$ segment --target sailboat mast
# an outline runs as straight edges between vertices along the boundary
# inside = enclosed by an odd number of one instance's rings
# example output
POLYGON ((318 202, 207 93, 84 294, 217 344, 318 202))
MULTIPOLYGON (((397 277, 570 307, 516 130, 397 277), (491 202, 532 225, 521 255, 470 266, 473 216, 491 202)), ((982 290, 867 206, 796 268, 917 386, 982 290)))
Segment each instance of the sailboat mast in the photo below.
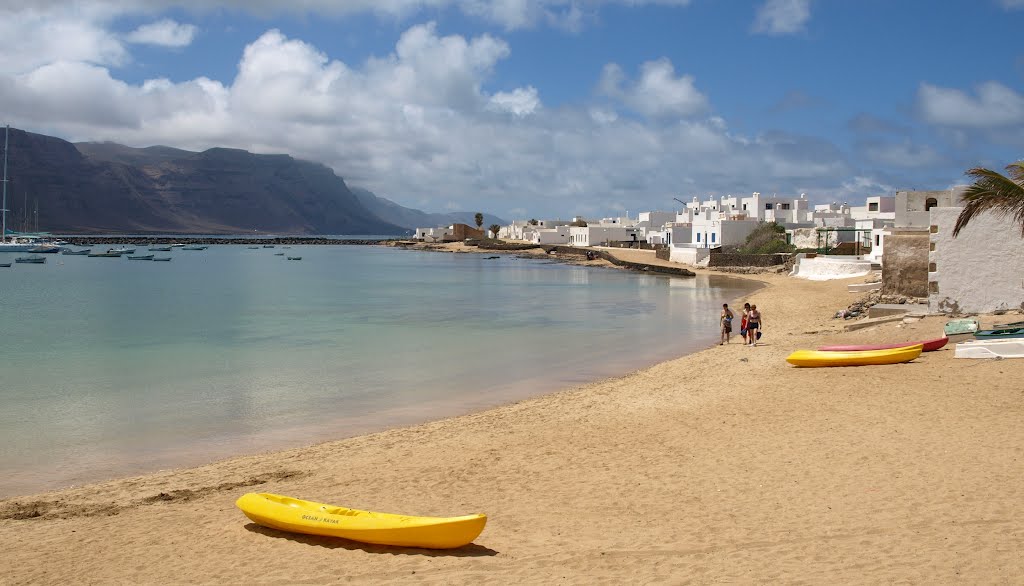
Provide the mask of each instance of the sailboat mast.
POLYGON ((8 151, 9 125, 6 125, 5 130, 4 158, 3 169, 3 197, 2 206, 0 206, 2 217, 2 229, 0 229, 0 243, 6 242, 6 212, 7 214, 6 203, 7 185, 8 181, 7 174, 7 155, 8 151))

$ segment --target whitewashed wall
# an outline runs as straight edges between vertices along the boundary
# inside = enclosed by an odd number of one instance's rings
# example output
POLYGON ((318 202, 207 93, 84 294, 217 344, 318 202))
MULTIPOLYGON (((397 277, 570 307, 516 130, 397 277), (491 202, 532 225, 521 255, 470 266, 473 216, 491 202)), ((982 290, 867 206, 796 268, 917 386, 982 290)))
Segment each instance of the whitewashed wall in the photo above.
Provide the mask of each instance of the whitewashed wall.
POLYGON ((961 208, 931 208, 931 225, 929 261, 929 308, 930 312, 959 313, 984 313, 1006 309, 1024 309, 1024 240, 1021 236, 1021 227, 1006 216, 996 213, 985 213, 975 217, 957 238, 953 238, 952 231, 961 208))
POLYGON ((694 266, 708 266, 711 249, 692 246, 678 246, 674 245, 669 248, 670 252, 669 261, 694 266))

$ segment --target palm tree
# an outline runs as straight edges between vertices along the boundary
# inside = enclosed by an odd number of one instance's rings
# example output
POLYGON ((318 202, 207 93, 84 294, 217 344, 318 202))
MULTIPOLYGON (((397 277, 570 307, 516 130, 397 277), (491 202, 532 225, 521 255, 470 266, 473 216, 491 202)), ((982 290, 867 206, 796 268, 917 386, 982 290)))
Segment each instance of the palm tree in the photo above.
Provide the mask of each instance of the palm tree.
POLYGON ((493 238, 497 238, 498 236, 499 231, 501 230, 501 226, 498 224, 493 224, 489 226, 489 231, 493 234, 493 238))
POLYGON ((474 217, 475 222, 478 229, 482 229, 482 226, 484 219, 483 213, 477 212, 474 217))
POLYGON ((1021 234, 1024 238, 1024 160, 1009 164, 1006 168, 1009 177, 985 168, 973 168, 965 173, 975 179, 974 183, 965 190, 961 198, 966 205, 958 217, 953 232, 954 238, 977 215, 986 211, 1000 212, 1012 217, 1021 227, 1021 234))

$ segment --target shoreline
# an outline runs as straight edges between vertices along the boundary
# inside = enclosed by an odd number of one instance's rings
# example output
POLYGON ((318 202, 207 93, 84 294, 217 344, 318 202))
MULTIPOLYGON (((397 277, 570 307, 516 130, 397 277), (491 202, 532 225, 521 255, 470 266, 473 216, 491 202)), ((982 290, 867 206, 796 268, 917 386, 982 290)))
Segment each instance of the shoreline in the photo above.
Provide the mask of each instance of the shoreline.
POLYGON ((941 316, 847 332, 831 313, 858 296, 844 291, 848 281, 808 282, 773 274, 728 276, 767 284, 748 297, 765 311, 765 330, 761 347, 715 346, 630 373, 476 413, 311 446, 0 501, 0 534, 17 582, 337 582, 527 582, 822 581, 1010 581, 1024 572, 1024 563, 1016 553, 1024 544, 1024 458, 1019 458, 1024 432, 1018 425, 1024 361, 953 361, 951 347, 900 366, 796 370, 782 361, 791 350, 836 342, 891 341, 929 337, 945 320, 941 316), (485 512, 491 520, 476 544, 450 554, 370 546, 263 530, 247 522, 232 502, 247 491, 276 492, 345 506, 411 514, 446 515, 485 512), (250 563, 270 556, 279 561, 269 566, 250 563), (46 563, 59 554, 62 564, 46 563))

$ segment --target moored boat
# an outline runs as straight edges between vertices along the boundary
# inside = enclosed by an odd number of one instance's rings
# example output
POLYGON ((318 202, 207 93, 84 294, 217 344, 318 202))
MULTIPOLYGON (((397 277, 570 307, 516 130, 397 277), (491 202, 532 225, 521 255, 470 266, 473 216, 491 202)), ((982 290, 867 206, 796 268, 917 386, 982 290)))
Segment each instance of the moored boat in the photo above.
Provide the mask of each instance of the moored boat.
POLYGON ((1024 339, 1005 339, 1001 340, 973 340, 955 344, 954 358, 988 359, 1024 358, 1024 339))
POLYGON ((86 256, 91 257, 96 257, 115 258, 119 257, 123 254, 119 252, 110 251, 104 252, 90 253, 86 256))
POLYGON ((152 260, 154 259, 154 255, 135 255, 126 257, 130 260, 152 260))
POLYGON ((170 252, 172 247, 168 246, 156 246, 154 247, 149 247, 148 250, 154 252, 170 252))
POLYGON ((832 345, 819 347, 817 351, 824 351, 828 352, 884 350, 908 347, 920 344, 923 348, 923 352, 928 352, 937 350, 945 346, 949 340, 948 335, 943 337, 924 341, 888 344, 872 345, 832 345))
POLYGON ((74 250, 66 249, 62 251, 62 255, 87 255, 91 253, 91 248, 88 248, 80 250, 74 250))
POLYGON ((944 325, 944 332, 946 336, 961 334, 968 334, 976 332, 980 329, 980 321, 976 318, 965 318, 961 319, 951 320, 944 325))
POLYGON ((38 256, 31 256, 29 257, 18 257, 15 259, 15 263, 28 264, 44 264, 46 261, 46 257, 38 256))
POLYGON ((51 243, 40 243, 33 247, 27 251, 37 254, 55 254, 61 252, 61 246, 51 243))
POLYGON ((1012 328, 980 330, 973 335, 978 339, 993 339, 1016 338, 1024 338, 1024 327, 1016 327, 1012 328))
POLYGON ((487 520, 486 515, 480 514, 452 517, 429 517, 409 516, 351 509, 269 493, 248 493, 237 499, 236 504, 248 518, 260 525, 282 531, 343 538, 372 544, 440 549, 458 548, 471 543, 483 530, 487 520))
POLYGON ((205 250, 209 247, 205 245, 186 245, 182 247, 182 250, 198 251, 205 250))
POLYGON ((137 251, 135 248, 122 247, 116 248, 108 249, 108 252, 115 252, 121 254, 133 254, 137 251))
POLYGON ((912 346, 892 349, 860 351, 824 351, 802 350, 795 351, 786 358, 787 362, 799 367, 827 367, 850 366, 881 365, 894 364, 908 362, 919 357, 923 350, 923 345, 918 344, 912 346))
POLYGON ((12 266, 12 263, 0 263, 0 268, 8 268, 12 266))
POLYGON ((1003 329, 1020 328, 1024 328, 1024 321, 1016 321, 1018 322, 1013 322, 1005 324, 995 324, 992 329, 1003 329))
POLYGON ((172 260, 171 257, 156 257, 152 259, 154 262, 161 261, 167 262, 172 260))
POLYGON ((289 256, 288 255, 287 260, 294 260, 299 261, 297 260, 302 260, 302 257, 300 256, 289 256))

